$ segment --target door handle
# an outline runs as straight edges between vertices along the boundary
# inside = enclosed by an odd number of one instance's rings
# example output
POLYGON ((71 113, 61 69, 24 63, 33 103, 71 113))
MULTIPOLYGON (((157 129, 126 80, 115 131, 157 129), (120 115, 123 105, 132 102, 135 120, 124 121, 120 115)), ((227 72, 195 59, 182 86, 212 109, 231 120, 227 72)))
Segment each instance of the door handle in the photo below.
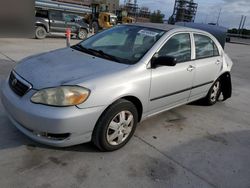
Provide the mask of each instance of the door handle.
POLYGON ((215 63, 216 65, 220 65, 221 63, 220 59, 219 61, 218 59, 215 63))
POLYGON ((191 72, 196 68, 194 66, 190 65, 187 69, 187 71, 191 72))

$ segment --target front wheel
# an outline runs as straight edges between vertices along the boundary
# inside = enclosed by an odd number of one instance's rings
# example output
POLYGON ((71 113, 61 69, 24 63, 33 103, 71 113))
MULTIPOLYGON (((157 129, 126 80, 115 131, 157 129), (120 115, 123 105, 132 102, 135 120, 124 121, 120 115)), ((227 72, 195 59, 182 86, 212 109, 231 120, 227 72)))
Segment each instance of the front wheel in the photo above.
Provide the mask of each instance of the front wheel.
POLYGON ((210 89, 207 95, 204 99, 204 103, 207 105, 214 105, 218 100, 221 93, 221 83, 219 78, 218 80, 216 80, 210 89))
POLYGON ((84 40, 86 37, 87 39, 88 32, 84 29, 80 29, 77 36, 79 38, 77 39, 84 40))
POLYGON ((130 139, 133 135, 135 131, 138 120, 138 113, 136 107, 130 102, 126 100, 122 99, 120 100, 119 100, 109 107, 107 109, 101 116, 96 125, 92 136, 92 140, 93 142, 100 150, 105 151, 113 151, 118 149, 124 146, 130 139))
POLYGON ((46 37, 47 33, 45 28, 41 26, 38 26, 35 31, 35 37, 38 39, 44 39, 46 37))

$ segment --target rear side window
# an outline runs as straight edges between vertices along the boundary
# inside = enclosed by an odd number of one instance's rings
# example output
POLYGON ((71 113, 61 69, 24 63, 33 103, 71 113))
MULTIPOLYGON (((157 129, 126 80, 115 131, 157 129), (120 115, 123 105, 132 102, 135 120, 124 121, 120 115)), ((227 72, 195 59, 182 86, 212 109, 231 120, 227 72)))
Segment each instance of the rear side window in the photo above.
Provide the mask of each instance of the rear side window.
POLYGON ((183 34, 177 34, 170 38, 166 43, 161 49, 158 53, 159 56, 172 56, 176 58, 178 63, 189 61, 191 60, 191 47, 190 34, 186 33, 181 33, 183 34))
POLYGON ((194 34, 194 37, 196 49, 196 59, 206 58, 210 57, 219 56, 219 52, 217 47, 213 40, 209 37, 204 35, 196 34, 194 34))

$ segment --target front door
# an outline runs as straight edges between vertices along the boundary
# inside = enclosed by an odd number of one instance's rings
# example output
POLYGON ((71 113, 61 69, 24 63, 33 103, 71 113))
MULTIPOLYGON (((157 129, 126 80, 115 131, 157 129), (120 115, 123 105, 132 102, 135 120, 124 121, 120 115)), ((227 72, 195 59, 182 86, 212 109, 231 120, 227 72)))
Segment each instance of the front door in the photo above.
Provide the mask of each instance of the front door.
POLYGON ((49 12, 50 24, 50 31, 53 32, 64 32, 65 34, 66 26, 65 21, 63 19, 62 12, 58 11, 51 11, 49 12))
POLYGON ((190 94, 195 71, 193 63, 191 60, 191 42, 189 33, 179 33, 171 37, 163 46, 157 54, 157 56, 174 56, 177 60, 178 63, 174 66, 162 66, 152 69, 150 96, 149 108, 152 113, 159 111, 159 110, 174 106, 178 104, 185 103, 188 99, 190 94))

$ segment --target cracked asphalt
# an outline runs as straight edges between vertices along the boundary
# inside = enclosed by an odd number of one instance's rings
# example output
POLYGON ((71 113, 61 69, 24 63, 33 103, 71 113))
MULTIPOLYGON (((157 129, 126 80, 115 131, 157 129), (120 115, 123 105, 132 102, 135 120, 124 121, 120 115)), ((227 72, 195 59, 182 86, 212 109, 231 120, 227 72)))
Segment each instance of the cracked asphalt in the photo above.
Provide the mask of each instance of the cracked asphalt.
MULTIPOLYGON (((1 103, 0 108, 0 187, 37 188, 60 187, 111 187, 162 187, 187 188, 191 187, 206 188, 210 187, 241 188, 250 188, 250 98, 250 60, 250 45, 228 43, 225 50, 234 61, 232 74, 233 94, 232 98, 224 102, 220 102, 213 106, 209 107, 193 104, 186 105, 160 114, 144 121, 139 124, 135 135, 125 147, 115 152, 103 153, 98 151, 93 145, 89 143, 66 148, 55 148, 35 143, 17 130, 8 119, 1 103)), ((27 56, 66 46, 65 40, 61 38, 49 38, 44 40, 26 39, 0 39, 0 84, 8 75, 12 67, 21 59, 27 56)), ((72 40, 72 43, 77 43, 77 40, 72 40)))

